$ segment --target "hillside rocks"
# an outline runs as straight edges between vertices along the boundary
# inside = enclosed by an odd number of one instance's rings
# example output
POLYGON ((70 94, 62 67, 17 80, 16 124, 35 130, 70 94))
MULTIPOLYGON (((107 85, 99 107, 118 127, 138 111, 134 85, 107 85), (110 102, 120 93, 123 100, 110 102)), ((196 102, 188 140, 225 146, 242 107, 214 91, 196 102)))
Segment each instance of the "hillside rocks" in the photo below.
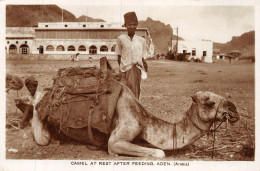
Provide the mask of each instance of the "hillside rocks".
MULTIPOLYGON (((6 8, 6 27, 36 27, 38 26, 38 22, 62 22, 62 9, 60 8, 56 5, 7 5, 6 8)), ((63 21, 76 22, 77 18, 71 13, 65 10, 63 10, 63 21)))
MULTIPOLYGON (((149 16, 145 21, 139 21, 139 23, 138 27, 144 28, 148 28, 149 31, 153 40, 154 46, 155 44, 155 53, 162 53, 166 54, 168 49, 168 44, 171 40, 171 36, 173 37, 173 41, 178 36, 173 35, 173 31, 172 27, 169 24, 167 25, 159 21, 152 20, 149 16)), ((182 40, 182 38, 178 38, 181 40, 182 40)))
POLYGON ((232 37, 232 40, 226 43, 214 43, 213 46, 214 49, 220 49, 221 54, 222 53, 226 53, 232 50, 238 50, 243 53, 248 53, 249 55, 247 56, 252 56, 254 55, 255 43, 255 31, 252 31, 245 33, 240 36, 236 36, 232 37))

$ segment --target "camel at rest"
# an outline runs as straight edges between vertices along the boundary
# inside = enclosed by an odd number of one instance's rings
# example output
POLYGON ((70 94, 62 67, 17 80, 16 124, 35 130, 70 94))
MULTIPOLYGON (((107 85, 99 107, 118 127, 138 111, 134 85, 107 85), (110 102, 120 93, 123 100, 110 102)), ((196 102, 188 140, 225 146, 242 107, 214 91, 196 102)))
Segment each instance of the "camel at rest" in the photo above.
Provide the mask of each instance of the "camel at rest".
MULTIPOLYGON (((192 106, 185 112, 182 120, 173 123, 165 121, 148 112, 140 102, 135 97, 129 88, 122 84, 122 89, 117 103, 116 110, 117 111, 112 120, 112 129, 107 142, 107 147, 109 155, 122 155, 139 156, 143 157, 148 156, 162 158, 166 156, 163 150, 179 149, 191 144, 200 138, 207 132, 209 131, 215 121, 221 121, 223 122, 227 120, 231 123, 234 123, 239 120, 239 115, 234 104, 226 99, 212 92, 206 92, 198 91, 192 98, 192 106), (143 147, 132 142, 137 139, 141 139, 152 145, 154 148, 143 147)), ((32 122, 33 131, 36 143, 40 145, 47 145, 50 140, 50 135, 43 125, 44 123, 37 118, 37 112, 35 111, 32 122)), ((78 135, 84 135, 86 131, 82 129, 77 131, 78 135)))

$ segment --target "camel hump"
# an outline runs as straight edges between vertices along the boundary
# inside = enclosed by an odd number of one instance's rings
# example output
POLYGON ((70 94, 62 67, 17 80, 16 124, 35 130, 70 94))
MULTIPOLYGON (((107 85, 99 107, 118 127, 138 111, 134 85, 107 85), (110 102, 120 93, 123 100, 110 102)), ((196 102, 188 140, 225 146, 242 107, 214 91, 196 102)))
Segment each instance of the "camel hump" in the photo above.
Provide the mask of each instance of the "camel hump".
POLYGON ((37 106, 40 120, 44 120, 47 116, 49 121, 56 125, 59 129, 64 128, 73 128, 78 129, 88 126, 89 115, 91 115, 91 127, 95 128, 100 131, 106 134, 110 134, 110 126, 115 111, 116 105, 121 89, 121 84, 114 79, 111 66, 105 57, 100 60, 100 68, 94 67, 72 67, 59 69, 53 79, 53 83, 37 106))

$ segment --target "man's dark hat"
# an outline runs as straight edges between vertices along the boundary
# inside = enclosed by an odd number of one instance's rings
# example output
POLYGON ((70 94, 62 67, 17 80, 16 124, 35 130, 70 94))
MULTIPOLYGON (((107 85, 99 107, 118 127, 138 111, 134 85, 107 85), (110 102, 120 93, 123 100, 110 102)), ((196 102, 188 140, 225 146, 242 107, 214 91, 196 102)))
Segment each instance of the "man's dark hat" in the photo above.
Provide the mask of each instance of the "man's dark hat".
POLYGON ((125 14, 124 15, 125 25, 130 23, 134 22, 138 23, 138 20, 135 12, 129 12, 125 14))
POLYGON ((38 82, 34 76, 30 76, 26 78, 25 81, 25 85, 27 88, 29 84, 30 85, 37 86, 38 84, 38 82))

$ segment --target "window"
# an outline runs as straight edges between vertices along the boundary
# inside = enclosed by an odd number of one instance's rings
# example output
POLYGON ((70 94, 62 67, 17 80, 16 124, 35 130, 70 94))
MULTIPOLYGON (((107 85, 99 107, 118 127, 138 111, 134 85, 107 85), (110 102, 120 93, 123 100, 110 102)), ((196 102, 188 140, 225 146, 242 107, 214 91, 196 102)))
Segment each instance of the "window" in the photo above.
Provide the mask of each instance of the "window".
POLYGON ((113 45, 111 49, 111 52, 115 52, 116 45, 113 45))
POLYGON ((103 26, 105 25, 101 25, 101 28, 105 27, 103 26))
POLYGON ((82 46, 79 46, 78 51, 86 51, 86 47, 84 45, 80 45, 82 46))
POLYGON ((27 41, 25 41, 25 44, 27 44, 27 41))
POLYGON ((107 52, 108 50, 107 46, 101 46, 100 51, 103 52, 107 52))
POLYGON ((45 25, 45 27, 48 27, 48 25, 45 25))
POLYGON ((68 47, 68 51, 75 51, 75 47, 71 45, 71 46, 68 47))
POLYGON ((65 51, 65 48, 61 45, 59 45, 56 49, 56 51, 65 51))
POLYGON ((97 54, 97 50, 96 46, 92 45, 91 47, 90 45, 89 52, 91 54, 97 54))
POLYGON ((27 48, 22 48, 22 54, 27 54, 28 52, 27 53, 27 48))
POLYGON ((43 54, 44 52, 44 48, 41 44, 41 46, 39 46, 39 54, 43 54))
POLYGON ((207 56, 207 51, 203 51, 203 56, 207 56))
POLYGON ((9 41, 7 41, 7 44, 9 44, 9 41))
POLYGON ((83 27, 86 27, 86 24, 83 24, 83 27))
POLYGON ((29 47, 25 44, 24 44, 20 46, 21 50, 21 53, 24 54, 28 54, 29 47))
POLYGON ((67 25, 66 23, 65 27, 69 26, 67 25))
POLYGON ((196 56, 196 49, 192 49, 192 56, 196 56))
POLYGON ((183 50, 184 55, 186 52, 187 54, 187 50, 183 50))
POLYGON ((18 44, 18 41, 16 41, 16 44, 18 44))
POLYGON ((46 48, 46 51, 54 51, 54 47, 52 45, 48 45, 46 48))

